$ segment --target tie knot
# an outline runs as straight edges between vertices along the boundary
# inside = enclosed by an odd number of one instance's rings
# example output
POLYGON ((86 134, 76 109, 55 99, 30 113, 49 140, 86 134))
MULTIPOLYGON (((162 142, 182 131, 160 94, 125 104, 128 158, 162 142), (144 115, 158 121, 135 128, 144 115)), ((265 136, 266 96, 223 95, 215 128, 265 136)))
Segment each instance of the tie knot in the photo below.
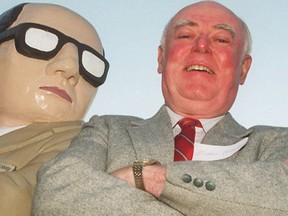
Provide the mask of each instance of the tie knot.
POLYGON ((202 125, 200 121, 196 119, 185 117, 187 118, 182 118, 178 123, 181 128, 186 127, 202 127, 202 125))

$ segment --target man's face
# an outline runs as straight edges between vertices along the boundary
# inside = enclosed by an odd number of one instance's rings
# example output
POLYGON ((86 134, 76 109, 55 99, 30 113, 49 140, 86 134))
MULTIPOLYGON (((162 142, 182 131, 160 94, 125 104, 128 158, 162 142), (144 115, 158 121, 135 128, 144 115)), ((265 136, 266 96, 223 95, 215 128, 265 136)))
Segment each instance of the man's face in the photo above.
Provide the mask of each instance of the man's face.
POLYGON ((229 110, 233 103, 237 94, 239 84, 243 84, 251 63, 251 57, 247 55, 243 55, 242 48, 244 44, 244 38, 243 27, 238 20, 230 11, 215 3, 204 3, 202 2, 186 8, 175 16, 168 28, 165 44, 162 48, 159 48, 158 59, 158 72, 162 74, 162 91, 165 99, 165 103, 174 111, 185 116, 191 116, 199 118, 209 118, 221 115, 225 113, 229 110))
MULTIPOLYGON (((0 72, 1 76, 0 83, 0 125, 5 126, 10 126, 22 124, 27 124, 38 121, 42 122, 61 121, 81 120, 89 106, 97 90, 97 89, 84 80, 79 74, 78 49, 73 43, 68 43, 63 46, 56 56, 48 60, 41 60, 24 56, 15 50, 14 40, 10 40, 0 44, 0 72)), ((76 14, 63 8, 57 6, 45 5, 26 5, 16 22, 12 25, 15 26, 24 22, 30 22, 37 23, 51 27, 78 41, 91 47, 102 53, 102 49, 100 41, 96 32, 85 20, 76 14)))

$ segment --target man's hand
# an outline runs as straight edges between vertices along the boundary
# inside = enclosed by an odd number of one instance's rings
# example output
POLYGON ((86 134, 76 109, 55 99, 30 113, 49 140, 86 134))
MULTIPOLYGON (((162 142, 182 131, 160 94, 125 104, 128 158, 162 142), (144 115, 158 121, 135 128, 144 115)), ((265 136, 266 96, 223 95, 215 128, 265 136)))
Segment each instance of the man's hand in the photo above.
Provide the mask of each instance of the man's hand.
POLYGON ((109 173, 111 175, 122 179, 126 181, 132 185, 135 186, 134 180, 133 171, 132 167, 126 167, 119 169, 113 172, 109 173))
MULTIPOLYGON (((162 192, 163 191, 166 179, 166 166, 159 165, 155 164, 157 165, 144 166, 143 169, 143 178, 145 189, 147 192, 158 198, 162 192)), ((126 181, 132 185, 135 186, 133 171, 132 167, 126 167, 117 170, 109 174, 111 175, 122 179, 126 181)))

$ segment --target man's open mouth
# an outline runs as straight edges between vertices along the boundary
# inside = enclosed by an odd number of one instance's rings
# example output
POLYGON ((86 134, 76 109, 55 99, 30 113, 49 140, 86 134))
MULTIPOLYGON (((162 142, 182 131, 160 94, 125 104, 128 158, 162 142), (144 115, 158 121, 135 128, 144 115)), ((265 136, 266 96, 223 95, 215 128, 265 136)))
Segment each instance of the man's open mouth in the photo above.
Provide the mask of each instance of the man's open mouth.
POLYGON ((215 74, 213 71, 208 68, 204 66, 198 65, 192 65, 188 67, 185 69, 189 72, 194 71, 205 72, 209 74, 215 74))

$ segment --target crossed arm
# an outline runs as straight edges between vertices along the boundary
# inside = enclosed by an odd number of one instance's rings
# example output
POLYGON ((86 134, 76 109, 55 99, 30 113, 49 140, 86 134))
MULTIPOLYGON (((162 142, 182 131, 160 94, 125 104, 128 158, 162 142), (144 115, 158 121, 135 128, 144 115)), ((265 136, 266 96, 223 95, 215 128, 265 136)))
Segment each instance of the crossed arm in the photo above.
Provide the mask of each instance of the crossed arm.
MULTIPOLYGON (((135 158, 132 144, 128 145, 130 138, 122 140, 117 136, 114 140, 112 129, 106 126, 107 122, 100 118, 93 124, 86 127, 75 140, 67 152, 63 153, 42 168, 39 174, 39 183, 35 194, 33 211, 35 215, 49 215, 57 213, 61 215, 75 215, 79 214, 92 215, 96 212, 99 214, 122 215, 132 214, 136 212, 140 215, 199 215, 203 214, 208 215, 217 212, 222 215, 265 214, 287 215, 287 202, 288 192, 282 188, 288 188, 287 174, 288 168, 284 162, 287 158, 288 153, 287 140, 287 130, 280 135, 269 136, 268 144, 260 149, 260 154, 253 159, 241 159, 241 155, 224 161, 204 162, 172 162, 165 165, 156 165, 144 167, 143 173, 146 192, 135 188, 131 164, 135 158), (200 178, 205 182, 209 180, 216 182, 216 187, 215 191, 209 191, 202 187, 196 187, 193 183, 194 178, 200 178), (183 182, 182 177, 184 173, 192 176, 192 181, 188 183, 183 182), (128 155, 118 155, 118 148, 125 151, 128 155), (112 142, 116 142, 114 146, 110 146, 112 142)), ((246 147, 244 151, 247 155, 252 149, 246 147)), ((116 132, 120 134, 128 133, 124 130, 116 132)))
MULTIPOLYGON (((263 140, 259 139, 258 153, 252 151, 256 146, 248 146, 243 152, 251 152, 251 158, 241 159, 241 153, 238 154, 240 158, 235 157, 227 160, 208 162, 178 162, 169 164, 165 166, 158 165, 146 166, 143 169, 143 178, 146 191, 165 203, 186 215, 194 214, 208 214, 217 211, 223 215, 230 214, 236 215, 247 214, 259 214, 257 215, 270 214, 285 215, 288 211, 287 205, 288 191, 282 188, 288 188, 288 142, 287 129, 283 129, 273 133, 267 132, 266 135, 256 134, 256 136, 263 136, 263 140), (193 182, 196 178, 201 179, 205 182, 212 180, 216 183, 216 190, 211 192, 193 185, 193 182), (181 178, 185 173, 192 177, 191 183, 184 183, 181 178)), ((126 181, 135 186, 131 167, 126 167, 115 171, 110 174, 126 181)))
MULTIPOLYGON (((38 181, 34 196, 32 213, 35 215, 47 216, 54 215, 106 215, 148 215, 173 216, 182 215, 181 213, 160 201, 148 193, 138 189, 126 182, 109 174, 112 170, 116 170, 121 167, 127 167, 136 158, 133 154, 133 149, 129 145, 126 150, 129 154, 126 156, 117 154, 109 155, 108 144, 108 128, 100 117, 93 123, 87 124, 78 137, 73 141, 68 150, 62 153, 41 168, 38 175, 38 181)), ((118 146, 122 149, 126 146, 118 146)), ((117 138, 118 143, 122 141, 117 138)))
MULTIPOLYGON (((288 191, 282 188, 288 188, 287 178, 288 174, 287 164, 280 161, 275 162, 267 161, 262 162, 248 163, 220 162, 214 162, 208 165, 207 162, 193 162, 189 165, 185 162, 168 166, 168 168, 158 165, 146 166, 143 170, 143 175, 145 187, 147 192, 155 196, 168 205, 176 209, 185 215, 193 215, 192 212, 199 214, 211 214, 216 211, 221 213, 221 215, 233 215, 252 214, 265 215, 269 213, 279 215, 284 215, 288 213, 287 204, 288 191), (197 188, 192 183, 186 183, 180 180, 183 174, 195 175, 195 177, 201 177, 204 181, 213 179, 217 184, 215 191, 208 191, 203 188, 197 188), (163 176, 165 172, 167 175, 163 183, 163 176), (161 181, 155 181, 155 179, 161 179, 161 181)), ((134 186, 133 179, 132 168, 124 168, 111 174, 127 181, 134 186)))
MULTIPOLYGON (((164 188, 166 180, 166 177, 167 167, 162 165, 155 164, 155 165, 143 167, 143 180, 145 183, 145 191, 149 193, 157 198, 159 198, 164 188)), ((110 173, 111 176, 117 177, 126 181, 130 184, 135 187, 135 183, 133 173, 132 166, 130 167, 126 167, 122 168, 110 173)), ((283 164, 288 164, 288 160, 283 160, 283 164)), ((281 167, 281 162, 280 165, 281 167)))
MULTIPOLYGON (((145 186, 145 191, 149 193, 157 198, 159 198, 164 188, 164 187, 166 180, 166 166, 156 164, 154 165, 148 166, 144 166, 143 169, 143 179, 145 186)), ((133 174, 132 167, 126 167, 117 170, 109 174, 111 174, 111 175, 122 179, 126 181, 135 187, 134 178, 133 174)))

